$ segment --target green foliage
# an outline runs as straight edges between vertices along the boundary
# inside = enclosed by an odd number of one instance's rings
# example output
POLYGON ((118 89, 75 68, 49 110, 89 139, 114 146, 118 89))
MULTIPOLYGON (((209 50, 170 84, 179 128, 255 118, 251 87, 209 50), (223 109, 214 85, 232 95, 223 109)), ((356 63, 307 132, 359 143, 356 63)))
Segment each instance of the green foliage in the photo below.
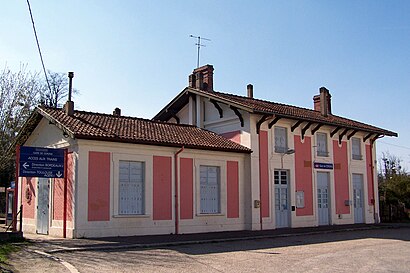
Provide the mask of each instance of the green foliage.
POLYGON ((396 156, 384 153, 380 163, 378 179, 379 183, 379 191, 380 201, 386 204, 404 204, 406 208, 410 208, 410 175, 406 173, 406 171, 401 168, 400 163, 400 159, 396 156))
POLYGON ((4 243, 0 244, 0 264, 4 264, 7 260, 8 255, 13 252, 18 251, 19 249, 17 246, 10 243, 4 243))
POLYGON ((407 175, 395 175, 390 177, 386 180, 379 184, 379 191, 380 195, 384 201, 388 204, 397 204, 401 203, 405 204, 406 208, 410 208, 410 177, 407 175))

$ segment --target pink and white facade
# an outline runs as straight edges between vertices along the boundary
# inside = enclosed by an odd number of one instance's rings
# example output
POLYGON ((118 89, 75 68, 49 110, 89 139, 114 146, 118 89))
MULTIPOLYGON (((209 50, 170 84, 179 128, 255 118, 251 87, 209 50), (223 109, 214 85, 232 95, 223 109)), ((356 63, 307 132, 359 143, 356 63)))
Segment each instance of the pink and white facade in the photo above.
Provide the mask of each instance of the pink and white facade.
POLYGON ((252 150, 250 157, 251 196, 252 202, 251 214, 253 230, 341 224, 368 223, 379 223, 379 212, 377 178, 375 140, 383 136, 397 136, 396 133, 333 115, 331 111, 331 95, 325 87, 320 88, 320 94, 313 97, 314 110, 253 99, 253 86, 248 85, 248 96, 240 96, 212 91, 213 67, 208 65, 194 70, 189 79, 190 85, 153 118, 169 122, 191 124, 215 132, 252 150))
MULTIPOLYGON (((277 228, 379 222, 374 139, 383 136, 397 136, 396 133, 336 116, 331 114, 329 93, 324 87, 314 99, 315 110, 311 110, 254 99, 252 87, 248 86, 248 96, 243 97, 213 91, 213 67, 208 65, 195 70, 190 77, 190 85, 153 118, 163 122, 139 120, 145 126, 133 128, 135 119, 115 115, 106 115, 75 111, 74 115, 67 117, 64 111, 40 108, 33 117, 29 137, 20 143, 27 146, 65 148, 69 150, 68 171, 67 236, 71 238, 227 231, 273 229, 277 228), (134 133, 142 130, 144 137, 138 139, 134 133), (195 134, 191 139, 171 139, 195 134)), ((20 202, 23 206, 23 232, 44 233, 59 237, 63 234, 63 204, 61 179, 42 180, 35 178, 20 178, 20 202), (37 207, 39 203, 48 208, 47 216, 43 216, 37 207), (39 192, 43 182, 49 188, 49 192, 39 192), (44 204, 43 195, 49 196, 44 204)))
MULTIPOLYGON (((88 139, 65 137, 57 124, 61 118, 54 113, 63 110, 39 109, 36 115, 42 117, 28 139, 24 142, 24 146, 59 148, 69 148, 68 173, 67 224, 66 233, 68 238, 122 236, 158 234, 192 233, 249 229, 251 220, 246 218, 247 195, 249 190, 247 184, 249 172, 246 161, 250 150, 216 135, 206 132, 200 136, 214 140, 228 142, 228 145, 218 143, 213 147, 190 147, 182 143, 176 148, 173 142, 169 146, 88 139), (202 192, 210 194, 203 182, 205 169, 209 177, 212 172, 217 192, 216 196, 218 203, 213 202, 208 208, 202 192), (140 191, 133 191, 133 187, 140 187, 140 191), (133 175, 136 182, 131 181, 133 175)), ((19 188, 20 196, 19 205, 23 203, 23 232, 46 234, 58 237, 63 237, 63 191, 64 179, 20 178, 19 188), (48 197, 44 205, 44 195, 48 197)), ((97 118, 102 115, 91 113, 83 113, 81 117, 97 118)), ((81 119, 75 115, 72 120, 81 119)), ((153 122, 143 121, 149 125, 153 122)), ((199 140, 204 143, 209 140, 199 140)), ((67 125, 64 130, 69 130, 67 125)))

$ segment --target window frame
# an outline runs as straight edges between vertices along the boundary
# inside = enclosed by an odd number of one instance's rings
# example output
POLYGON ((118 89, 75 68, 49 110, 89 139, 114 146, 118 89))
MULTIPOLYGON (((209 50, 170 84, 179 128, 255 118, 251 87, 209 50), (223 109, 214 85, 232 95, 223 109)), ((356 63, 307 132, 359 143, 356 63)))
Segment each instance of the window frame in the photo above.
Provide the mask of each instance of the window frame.
POLYGON ((320 157, 329 157, 329 153, 328 140, 327 133, 321 132, 317 132, 316 135, 316 155, 320 157), (323 141, 324 146, 324 150, 319 147, 323 147, 319 144, 323 141), (323 135, 324 139, 320 139, 323 135))
POLYGON ((286 127, 278 126, 274 126, 274 147, 274 152, 277 153, 283 154, 284 152, 285 154, 288 149, 289 145, 288 140, 288 131, 286 127), (277 135, 281 134, 279 133, 280 131, 284 132, 284 135, 285 139, 284 138, 285 145, 284 147, 276 145, 277 143, 277 135))
MULTIPOLYGON (((144 161, 130 160, 119 160, 118 163, 118 215, 121 216, 136 216, 145 215, 146 213, 146 165, 144 161), (134 184, 141 183, 142 185, 142 191, 140 196, 142 200, 141 202, 141 206, 138 208, 136 208, 137 212, 138 210, 141 212, 132 213, 134 212, 126 212, 124 213, 120 210, 122 209, 121 200, 121 163, 127 163, 130 165, 133 163, 141 164, 141 178, 142 182, 135 181, 134 184)), ((131 175, 131 165, 129 169, 128 176, 130 177, 131 175)), ((128 183, 131 184, 130 178, 128 183)))
POLYGON ((199 185, 198 197, 199 201, 198 212, 199 215, 220 215, 222 212, 222 179, 222 169, 220 165, 210 164, 200 164, 198 169, 199 171, 199 176, 198 187, 199 185), (207 168, 207 179, 206 183, 209 187, 209 169, 212 168, 216 168, 217 190, 217 211, 212 211, 212 209, 205 209, 202 204, 202 193, 203 195, 202 187, 204 183, 203 182, 202 176, 201 176, 203 168, 207 168))
POLYGON ((361 140, 360 138, 352 137, 351 142, 351 147, 352 159, 355 160, 362 160, 363 158, 361 140), (355 153, 355 149, 356 150, 358 150, 359 154, 355 153), (357 146, 356 149, 355 148, 355 146, 357 146), (356 141, 356 145, 355 143, 356 141))
POLYGON ((152 175, 153 169, 153 157, 151 153, 128 154, 124 153, 112 153, 112 163, 110 169, 111 176, 112 182, 112 189, 110 205, 111 213, 113 218, 150 218, 152 213, 153 187, 153 179, 152 175), (145 180, 144 189, 144 214, 120 214, 119 202, 120 194, 119 167, 119 161, 139 161, 144 162, 145 166, 144 175, 145 180))

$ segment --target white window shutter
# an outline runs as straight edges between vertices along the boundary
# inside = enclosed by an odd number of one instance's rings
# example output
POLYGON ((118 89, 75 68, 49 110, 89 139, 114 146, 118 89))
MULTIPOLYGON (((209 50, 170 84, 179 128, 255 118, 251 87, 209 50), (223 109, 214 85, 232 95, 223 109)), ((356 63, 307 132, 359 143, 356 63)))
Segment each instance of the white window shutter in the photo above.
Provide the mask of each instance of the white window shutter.
POLYGON ((144 183, 145 179, 144 174, 145 167, 143 162, 119 161, 119 174, 119 214, 144 214, 144 183))
POLYGON ((275 144, 275 152, 280 153, 284 153, 286 152, 288 148, 287 141, 287 132, 286 128, 282 127, 275 126, 274 132, 275 144))
POLYGON ((219 167, 213 166, 200 166, 200 212, 204 214, 211 214, 220 213, 220 171, 219 167))

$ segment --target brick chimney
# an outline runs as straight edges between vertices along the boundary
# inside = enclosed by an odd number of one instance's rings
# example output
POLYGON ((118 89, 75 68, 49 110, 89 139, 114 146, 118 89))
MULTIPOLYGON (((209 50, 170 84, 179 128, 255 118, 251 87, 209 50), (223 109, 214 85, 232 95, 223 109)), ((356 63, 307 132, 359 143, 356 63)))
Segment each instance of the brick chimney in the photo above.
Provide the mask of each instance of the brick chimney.
POLYGON ((331 114, 331 96, 329 90, 324 87, 322 87, 318 90, 320 91, 319 95, 315 95, 313 98, 314 104, 314 110, 320 112, 324 116, 329 116, 327 115, 331 114))
POLYGON ((253 86, 252 84, 248 84, 247 87, 247 94, 248 98, 253 98, 253 86))
POLYGON ((193 73, 189 76, 189 87, 190 87, 206 91, 213 91, 213 73, 214 69, 212 65, 206 65, 201 67, 194 69, 193 73))
POLYGON ((117 108, 114 109, 113 114, 115 116, 121 116, 121 109, 117 107, 117 108))

